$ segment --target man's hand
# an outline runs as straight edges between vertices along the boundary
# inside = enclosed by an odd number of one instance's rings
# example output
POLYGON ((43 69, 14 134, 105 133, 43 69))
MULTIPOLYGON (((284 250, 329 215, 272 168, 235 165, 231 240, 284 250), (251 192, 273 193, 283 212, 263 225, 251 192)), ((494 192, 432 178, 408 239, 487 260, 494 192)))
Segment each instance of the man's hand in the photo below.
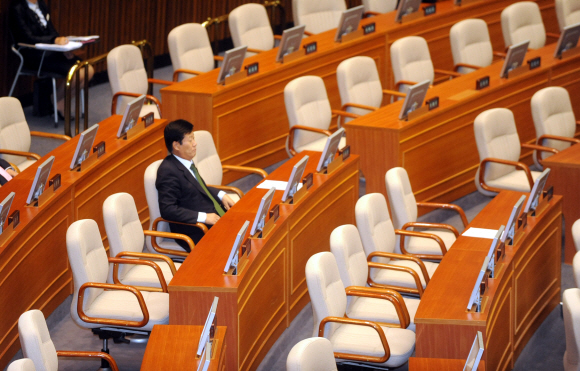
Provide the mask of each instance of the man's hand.
POLYGON ((235 203, 228 195, 224 195, 221 201, 222 201, 223 204, 226 210, 229 210, 235 203))
POLYGON ((14 177, 19 174, 15 171, 11 169, 6 169, 6 172, 13 177, 14 177))
POLYGON ((54 44, 59 45, 66 45, 69 41, 67 37, 58 37, 54 40, 54 44))
POLYGON ((212 225, 214 225, 220 218, 218 214, 214 213, 209 213, 206 215, 206 219, 205 224, 212 225))

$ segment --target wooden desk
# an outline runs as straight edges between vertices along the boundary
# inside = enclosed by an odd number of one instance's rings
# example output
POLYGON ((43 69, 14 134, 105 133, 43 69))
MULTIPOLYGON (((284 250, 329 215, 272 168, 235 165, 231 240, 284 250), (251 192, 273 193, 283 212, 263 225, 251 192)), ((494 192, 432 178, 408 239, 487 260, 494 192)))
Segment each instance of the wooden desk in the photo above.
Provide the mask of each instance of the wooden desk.
MULTIPOLYGON (((503 62, 499 61, 490 66, 436 86, 428 90, 427 98, 440 97, 440 107, 412 121, 402 121, 398 119, 403 102, 397 102, 349 122, 345 125, 352 152, 361 155, 361 170, 366 180, 366 193, 379 192, 386 196, 385 172, 394 167, 401 166, 407 170, 414 193, 418 201, 450 202, 476 190, 474 177, 480 162, 474 135, 473 122, 477 115, 488 109, 502 107, 513 110, 521 143, 534 143, 536 136, 529 102, 534 93, 547 86, 563 86, 569 91, 576 116, 580 115, 580 56, 559 60, 553 58, 555 43, 538 50, 530 51, 526 59, 541 56, 541 67, 510 79, 499 79, 503 62), (476 80, 490 75, 490 87, 475 92, 476 80)), ((531 150, 522 151, 521 161, 532 164, 531 150)))
POLYGON ((106 152, 93 167, 84 172, 71 172, 69 168, 79 136, 63 144, 24 171, 0 189, 0 199, 4 199, 12 191, 17 192, 10 211, 19 210, 21 221, 13 236, 0 247, 0 331, 0 368, 4 368, 20 347, 18 337, 17 322, 20 315, 29 309, 41 309, 46 317, 71 294, 73 289, 72 274, 68 262, 66 247, 66 232, 71 223, 77 220, 90 218, 97 221, 106 246, 107 242, 102 216, 102 204, 109 195, 119 192, 128 192, 134 197, 142 223, 148 223, 148 210, 142 180, 145 169, 153 161, 164 158, 166 151, 163 139, 164 120, 159 120, 132 140, 116 140, 116 133, 122 117, 114 116, 100 123, 95 143, 106 141, 106 152), (51 177, 60 172, 62 186, 46 204, 39 208, 24 206, 38 165, 45 161, 51 154, 55 156, 51 177))
MULTIPOLYGON (((309 301, 305 277, 305 265, 310 256, 320 251, 329 251, 329 236, 333 229, 339 225, 355 223, 354 207, 358 197, 359 176, 357 156, 351 156, 338 170, 330 175, 314 174, 314 185, 308 190, 308 194, 296 205, 281 205, 279 218, 273 230, 265 239, 253 241, 252 253, 246 266, 238 276, 224 275, 223 270, 237 233, 246 220, 253 222, 260 200, 267 190, 254 188, 249 192, 212 227, 185 261, 169 285, 170 301, 170 324, 202 325, 215 295, 219 297, 217 316, 218 325, 228 326, 226 360, 227 370, 255 370, 270 348, 295 317, 309 301)), ((288 180, 293 165, 306 154, 302 153, 283 165, 267 177, 272 180, 288 180)), ((305 173, 314 172, 321 153, 307 152, 310 157, 305 173)), ((276 191, 272 205, 280 203, 283 191, 276 191)))
POLYGON ((551 169, 549 180, 554 187, 554 194, 562 195, 564 200, 563 207, 563 214, 565 222, 565 253, 564 260, 566 264, 571 264, 576 251, 571 230, 573 223, 580 218, 580 146, 575 145, 563 151, 544 160, 544 166, 551 169))
MULTIPOLYGON (((165 370, 169 371, 196 370, 199 365, 200 358, 196 356, 198 346, 203 326, 155 325, 149 338, 141 366, 141 371, 154 371, 165 370)), ((222 326, 218 326, 215 334, 216 344, 212 349, 214 353, 208 371, 226 371, 225 367, 224 358, 226 346, 225 341, 226 327, 222 326)))
MULTIPOLYGON (((461 359, 467 355, 478 330, 482 332, 485 345, 484 358, 487 370, 512 370, 515 361, 534 332, 560 301, 561 239, 561 219, 562 197, 554 196, 546 210, 537 217, 529 217, 525 233, 514 247, 506 247, 506 255, 496 267, 496 278, 489 280, 489 285, 483 297, 482 312, 467 312, 466 307, 479 272, 492 240, 460 236, 445 256, 429 284, 422 299, 415 317, 417 341, 416 357, 461 359)), ((523 193, 504 191, 494 198, 468 226, 472 227, 498 229, 501 224, 506 224, 513 206, 523 193)))
MULTIPOLYGON (((410 357, 408 367, 409 371, 462 371, 465 364, 465 360, 457 359, 444 359, 428 358, 424 358, 410 357)), ((479 371, 485 371, 485 362, 481 361, 477 369, 479 371)))
MULTIPOLYGON (((492 42, 495 50, 504 50, 500 19, 500 11, 517 0, 486 0, 455 8, 452 1, 437 2, 437 14, 401 24, 394 22, 395 12, 389 13, 363 20, 361 24, 376 23, 376 32, 350 42, 334 43, 335 29, 304 39, 303 44, 317 42, 318 51, 291 63, 274 63, 278 48, 248 58, 246 64, 259 62, 259 73, 228 86, 216 85, 218 69, 180 83, 162 89, 163 117, 169 120, 186 119, 195 125, 196 130, 209 130, 212 134, 221 159, 225 164, 265 167, 286 158, 285 143, 289 127, 284 102, 283 89, 292 80, 303 75, 317 75, 324 79, 331 106, 338 110, 341 106, 336 79, 336 69, 340 62, 351 57, 362 55, 371 57, 376 61, 383 88, 393 88, 393 80, 390 59, 390 44, 405 36, 416 35, 424 37, 428 41, 435 67, 448 70, 453 68, 449 36, 449 30, 458 21, 468 18, 482 18, 488 23, 492 42)), ((537 0, 542 10, 544 21, 549 31, 558 32, 553 0, 537 0)), ((226 184, 240 175, 232 172, 223 175, 226 184)))

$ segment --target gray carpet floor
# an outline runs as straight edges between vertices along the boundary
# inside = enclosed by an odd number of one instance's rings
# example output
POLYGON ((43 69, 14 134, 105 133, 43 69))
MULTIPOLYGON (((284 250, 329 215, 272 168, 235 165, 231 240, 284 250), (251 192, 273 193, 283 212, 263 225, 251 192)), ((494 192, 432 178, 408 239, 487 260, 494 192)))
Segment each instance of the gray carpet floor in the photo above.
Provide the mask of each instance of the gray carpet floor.
MULTIPOLYGON (((563 370, 562 358, 565 350, 564 324, 560 312, 560 308, 556 308, 548 317, 533 336, 516 362, 514 370, 521 371, 563 370)), ((71 296, 47 319, 52 340, 58 350, 101 350, 102 342, 88 330, 78 327, 70 318, 70 310, 71 296)), ((312 309, 309 303, 278 339, 260 365, 257 371, 283 371, 288 353, 294 344, 312 335, 313 325, 312 309)), ((110 344, 110 352, 117 362, 121 371, 139 370, 145 349, 146 343, 132 343, 130 344, 110 344)), ((93 125, 110 116, 110 103, 112 95, 108 84, 102 84, 90 88, 89 101, 89 124, 93 125)), ((51 116, 39 117, 32 116, 32 107, 25 107, 25 114, 31 130, 59 133, 65 133, 62 119, 56 129, 51 116)), ((454 201, 464 209, 470 221, 491 200, 476 192, 454 201)), ((464 228, 457 214, 450 211, 438 210, 421 217, 421 221, 442 222, 454 225, 460 232, 464 228)), ((100 361, 71 359, 59 359, 59 370, 97 370, 100 361)), ((33 138, 31 151, 44 155, 59 145, 59 141, 33 138)), ((575 286, 571 266, 562 264, 562 290, 575 286)), ((260 179, 256 176, 250 176, 237 181, 232 184, 245 191, 251 189, 260 179)), ((172 69, 170 67, 155 70, 155 78, 171 79, 172 69)), ((365 195, 365 181, 361 178, 360 195, 365 195)), ((281 164, 280 163, 266 169, 269 173, 281 164)), ((352 370, 357 368, 342 366, 340 370, 352 370)), ((23 358, 20 350, 13 359, 23 358)), ((160 98, 158 86, 153 93, 160 98)), ((406 364, 396 370, 407 370, 406 364)))

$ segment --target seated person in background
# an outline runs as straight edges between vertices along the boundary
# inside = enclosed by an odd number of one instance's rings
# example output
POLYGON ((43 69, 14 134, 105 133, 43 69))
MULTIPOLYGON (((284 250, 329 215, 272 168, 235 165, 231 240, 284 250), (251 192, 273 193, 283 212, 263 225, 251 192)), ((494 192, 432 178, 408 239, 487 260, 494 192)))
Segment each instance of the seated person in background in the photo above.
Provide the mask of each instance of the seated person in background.
MULTIPOLYGON (((192 124, 184 120, 176 120, 168 124, 164 130, 164 140, 170 155, 165 158, 158 169, 156 182, 155 184, 158 191, 158 201, 162 218, 171 221, 193 224, 198 222, 206 224, 209 228, 218 221, 220 217, 234 204, 233 200, 222 191, 207 186, 199 174, 193 162, 196 152, 196 145, 192 124)), ((171 232, 184 234, 190 237, 196 244, 203 236, 202 231, 196 227, 170 223, 171 232)), ((176 240, 186 251, 190 250, 184 241, 176 240)))
MULTIPOLYGON (((48 8, 43 0, 13 0, 10 5, 10 28, 12 32, 16 43, 34 44, 39 43, 65 45, 70 41, 65 37, 60 37, 52 23, 48 8)), ((69 52, 46 52, 42 65, 41 71, 55 73, 66 76, 71 68, 80 59, 69 52)), ((30 48, 22 48, 19 52, 23 55, 24 61, 24 66, 29 69, 38 70, 42 57, 43 51, 30 48)), ((60 82, 57 91, 57 108, 61 116, 63 116, 64 106, 64 82, 60 82)), ((91 79, 94 73, 93 67, 89 65, 89 79, 91 79)), ((80 70, 81 80, 84 80, 83 70, 80 70)))
POLYGON ((5 160, 0 158, 0 186, 2 186, 5 184, 15 176, 17 175, 16 171, 14 170, 10 164, 5 160))

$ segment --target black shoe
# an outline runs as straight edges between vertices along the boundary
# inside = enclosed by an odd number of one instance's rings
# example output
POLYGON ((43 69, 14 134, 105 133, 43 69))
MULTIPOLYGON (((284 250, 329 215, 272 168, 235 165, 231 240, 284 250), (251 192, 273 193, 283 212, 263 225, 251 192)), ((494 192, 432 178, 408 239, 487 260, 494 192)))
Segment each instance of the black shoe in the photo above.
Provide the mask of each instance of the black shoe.
MULTIPOLYGON (((65 119, 64 115, 58 110, 57 109, 57 113, 59 118, 60 119, 64 121, 65 119)), ((70 117, 71 121, 76 119, 74 118, 76 117, 72 116, 70 117)))

